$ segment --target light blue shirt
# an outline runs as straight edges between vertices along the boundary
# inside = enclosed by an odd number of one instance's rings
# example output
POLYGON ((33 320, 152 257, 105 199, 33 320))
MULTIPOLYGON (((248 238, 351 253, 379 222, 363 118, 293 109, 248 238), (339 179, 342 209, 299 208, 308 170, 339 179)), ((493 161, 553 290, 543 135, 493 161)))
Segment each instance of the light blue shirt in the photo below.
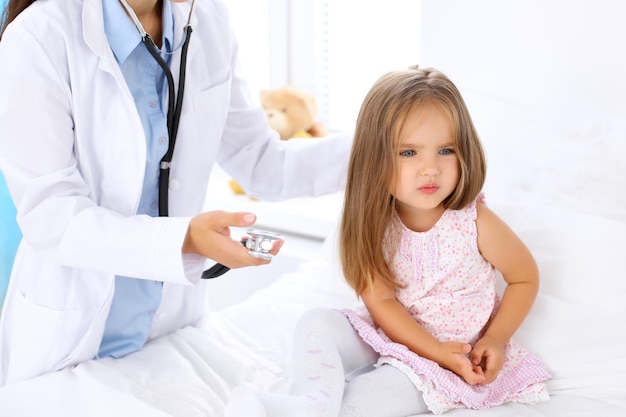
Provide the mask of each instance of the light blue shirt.
MULTIPOLYGON (((167 82, 163 71, 142 42, 139 33, 118 0, 103 0, 104 26, 109 43, 133 96, 146 135, 147 155, 142 193, 137 213, 158 216, 158 184, 159 164, 168 147, 168 135, 166 119, 167 107, 165 100, 167 82)), ((98 356, 122 357, 143 347, 149 336, 155 312, 161 303, 162 282, 118 276, 115 280, 115 291, 98 356)), ((173 39, 173 17, 169 1, 163 1, 163 49, 170 52, 173 39)), ((165 59, 169 61, 169 55, 164 55, 165 59)))

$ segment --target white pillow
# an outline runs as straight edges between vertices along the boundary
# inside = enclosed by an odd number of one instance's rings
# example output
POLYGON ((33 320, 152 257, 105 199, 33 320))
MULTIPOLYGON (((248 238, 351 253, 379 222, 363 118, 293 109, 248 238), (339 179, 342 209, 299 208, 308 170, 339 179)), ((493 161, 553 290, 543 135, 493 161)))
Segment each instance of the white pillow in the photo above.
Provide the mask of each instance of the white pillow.
POLYGON ((488 164, 485 190, 488 199, 495 197, 546 202, 582 212, 608 217, 626 222, 626 115, 601 113, 591 108, 573 105, 556 109, 530 107, 514 103, 489 95, 472 92, 463 92, 467 104, 485 149, 488 164))
POLYGON ((553 377, 548 383, 551 393, 563 392, 592 397, 626 399, 626 119, 624 115, 601 113, 576 102, 556 109, 524 106, 489 95, 465 91, 464 96, 484 146, 488 161, 488 176, 485 188, 487 204, 513 228, 529 247, 538 262, 541 274, 541 289, 531 313, 515 336, 516 340, 543 359, 551 370, 553 377))
POLYGON ((566 392, 584 396, 626 399, 626 252, 626 223, 549 204, 536 204, 526 205, 510 202, 493 202, 489 205, 513 228, 529 247, 538 262, 541 275, 541 289, 533 309, 515 336, 516 340, 545 361, 554 377, 548 383, 551 392, 566 392))

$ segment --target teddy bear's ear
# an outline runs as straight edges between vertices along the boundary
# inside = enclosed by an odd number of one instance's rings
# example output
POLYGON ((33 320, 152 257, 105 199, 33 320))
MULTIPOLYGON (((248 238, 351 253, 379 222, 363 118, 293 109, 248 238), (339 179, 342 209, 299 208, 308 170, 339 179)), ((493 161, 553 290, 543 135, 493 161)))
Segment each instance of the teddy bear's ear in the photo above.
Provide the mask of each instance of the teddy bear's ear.
POLYGON ((314 118, 317 116, 318 110, 317 103, 315 98, 313 95, 303 91, 298 91, 298 95, 303 101, 309 114, 314 118))

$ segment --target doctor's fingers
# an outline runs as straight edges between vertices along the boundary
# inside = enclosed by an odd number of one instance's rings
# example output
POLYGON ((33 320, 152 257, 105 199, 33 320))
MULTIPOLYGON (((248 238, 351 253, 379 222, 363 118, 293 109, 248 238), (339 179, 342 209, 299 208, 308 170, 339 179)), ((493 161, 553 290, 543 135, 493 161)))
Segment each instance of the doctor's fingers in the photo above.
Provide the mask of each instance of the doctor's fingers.
POLYGON ((244 227, 252 225, 256 221, 256 217, 253 213, 241 212, 209 211, 211 212, 205 212, 193 217, 190 221, 183 245, 183 253, 195 253, 207 257, 206 250, 213 251, 207 244, 216 239, 215 234, 230 237, 230 227, 244 227))
MULTIPOLYGON (((241 267, 250 266, 256 266, 270 263, 274 256, 278 254, 285 241, 281 239, 273 240, 271 249, 260 249, 256 244, 248 245, 248 239, 252 238, 249 236, 244 236, 242 241, 240 242, 247 252, 249 258, 246 258, 241 267)), ((234 266, 234 268, 238 268, 240 266, 234 266)), ((267 241, 262 242, 266 243, 267 241)))
POLYGON ((275 254, 276 256, 285 242, 283 241, 285 240, 279 239, 273 242, 273 244, 272 249, 268 252, 271 254, 275 256, 275 254))
POLYGON ((228 212, 219 210, 202 213, 195 217, 198 222, 200 227, 214 230, 225 234, 229 234, 229 227, 244 227, 253 225, 256 220, 256 215, 249 212, 228 212))
POLYGON ((213 241, 207 243, 205 256, 226 266, 232 269, 241 268, 248 266, 255 266, 264 265, 270 263, 272 259, 263 259, 251 256, 248 249, 238 241, 226 236, 221 235, 217 235, 213 241))

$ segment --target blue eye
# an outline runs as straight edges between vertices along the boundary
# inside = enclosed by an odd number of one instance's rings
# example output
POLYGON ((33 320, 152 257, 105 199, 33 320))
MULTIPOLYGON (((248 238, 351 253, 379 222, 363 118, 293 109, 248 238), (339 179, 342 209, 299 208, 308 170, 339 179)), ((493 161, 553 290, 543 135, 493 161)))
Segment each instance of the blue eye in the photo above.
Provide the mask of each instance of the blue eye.
POLYGON ((438 152, 442 155, 450 155, 454 153, 454 150, 450 148, 444 148, 446 149, 442 149, 438 152))
POLYGON ((405 150, 400 152, 400 156, 407 157, 416 155, 416 152, 413 150, 405 150))

